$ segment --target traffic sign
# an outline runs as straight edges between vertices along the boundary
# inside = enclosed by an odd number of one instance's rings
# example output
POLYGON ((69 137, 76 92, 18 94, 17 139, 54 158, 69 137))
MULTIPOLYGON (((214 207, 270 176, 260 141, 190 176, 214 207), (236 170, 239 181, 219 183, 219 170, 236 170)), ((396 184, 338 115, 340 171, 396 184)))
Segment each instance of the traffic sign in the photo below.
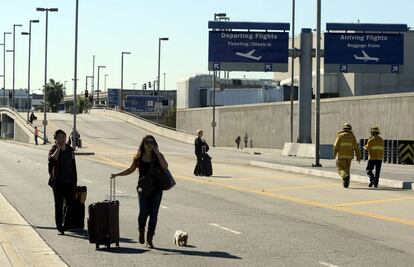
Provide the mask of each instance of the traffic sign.
POLYGON ((47 126, 48 125, 48 121, 46 120, 42 120, 42 124, 43 126, 47 126))
POLYGON ((331 33, 327 32, 325 36, 324 56, 325 72, 337 72, 343 70, 343 66, 347 65, 346 72, 389 72, 393 70, 392 66, 400 66, 404 65, 404 35, 400 33, 350 33, 346 32, 342 33, 331 33))
POLYGON ((283 32, 227 31, 209 31, 209 70, 216 70, 217 66, 220 66, 220 70, 233 71, 273 71, 288 72, 288 46, 289 36, 287 32, 283 32))
POLYGON ((346 65, 340 65, 339 68, 339 72, 344 73, 348 72, 348 66, 346 65))
POLYGON ((217 70, 215 71, 220 70, 220 63, 213 63, 213 70, 217 70))

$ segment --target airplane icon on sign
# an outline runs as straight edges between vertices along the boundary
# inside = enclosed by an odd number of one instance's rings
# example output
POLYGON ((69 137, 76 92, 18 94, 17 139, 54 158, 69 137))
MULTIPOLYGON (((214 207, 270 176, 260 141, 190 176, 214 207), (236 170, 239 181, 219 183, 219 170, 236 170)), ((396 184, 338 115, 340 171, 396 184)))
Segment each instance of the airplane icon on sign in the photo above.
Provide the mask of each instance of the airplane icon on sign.
POLYGON ((252 50, 246 53, 236 52, 236 55, 247 58, 258 61, 262 58, 262 56, 258 57, 254 56, 253 55, 255 51, 255 49, 252 50))
POLYGON ((379 58, 377 57, 370 57, 363 49, 362 52, 363 56, 358 56, 354 54, 354 58, 358 60, 363 60, 364 62, 373 61, 378 62, 379 60, 379 58))

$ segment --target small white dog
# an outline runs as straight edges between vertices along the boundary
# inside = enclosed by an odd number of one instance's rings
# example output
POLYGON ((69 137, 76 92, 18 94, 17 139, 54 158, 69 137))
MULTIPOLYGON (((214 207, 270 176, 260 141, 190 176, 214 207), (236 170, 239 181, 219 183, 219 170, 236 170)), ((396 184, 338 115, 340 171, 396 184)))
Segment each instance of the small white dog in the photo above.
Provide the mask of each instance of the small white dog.
POLYGON ((188 233, 180 230, 177 230, 174 235, 174 244, 178 244, 180 246, 186 246, 187 244, 188 237, 188 233))

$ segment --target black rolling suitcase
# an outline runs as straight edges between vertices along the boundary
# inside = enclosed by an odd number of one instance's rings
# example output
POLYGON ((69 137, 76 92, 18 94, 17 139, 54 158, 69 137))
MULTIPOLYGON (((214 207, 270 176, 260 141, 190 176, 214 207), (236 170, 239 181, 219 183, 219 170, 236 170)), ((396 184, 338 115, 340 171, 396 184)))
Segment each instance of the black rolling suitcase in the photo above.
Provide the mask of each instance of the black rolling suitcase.
POLYGON ((77 187, 74 200, 71 206, 67 206, 66 209, 66 213, 64 225, 64 229, 67 230, 83 230, 84 228, 85 210, 85 205, 84 203, 86 199, 87 191, 87 187, 85 186, 77 186, 77 187))
POLYGON ((111 244, 115 243, 118 248, 120 236, 119 231, 119 201, 115 201, 115 179, 111 177, 110 182, 110 196, 109 200, 104 201, 90 204, 88 208, 88 230, 89 242, 96 244, 96 249, 99 249, 99 245, 105 245, 108 249, 111 244))

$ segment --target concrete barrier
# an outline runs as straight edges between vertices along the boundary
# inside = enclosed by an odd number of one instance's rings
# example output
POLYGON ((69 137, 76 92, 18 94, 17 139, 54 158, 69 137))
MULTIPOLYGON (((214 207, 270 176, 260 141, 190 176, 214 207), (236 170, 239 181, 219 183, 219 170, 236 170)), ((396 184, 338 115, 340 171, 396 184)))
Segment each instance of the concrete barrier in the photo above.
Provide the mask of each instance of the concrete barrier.
POLYGON ((155 123, 144 119, 132 114, 125 112, 108 109, 92 109, 91 112, 94 113, 101 114, 122 120, 143 129, 158 135, 184 143, 193 144, 197 135, 186 132, 177 130, 161 125, 155 123))
MULTIPOLYGON (((315 145, 313 144, 290 143, 285 143, 282 153, 283 156, 293 156, 307 158, 314 158, 315 156, 315 145)), ((319 152, 321 160, 322 159, 333 159, 333 145, 327 144, 321 144, 320 147, 319 152)))

